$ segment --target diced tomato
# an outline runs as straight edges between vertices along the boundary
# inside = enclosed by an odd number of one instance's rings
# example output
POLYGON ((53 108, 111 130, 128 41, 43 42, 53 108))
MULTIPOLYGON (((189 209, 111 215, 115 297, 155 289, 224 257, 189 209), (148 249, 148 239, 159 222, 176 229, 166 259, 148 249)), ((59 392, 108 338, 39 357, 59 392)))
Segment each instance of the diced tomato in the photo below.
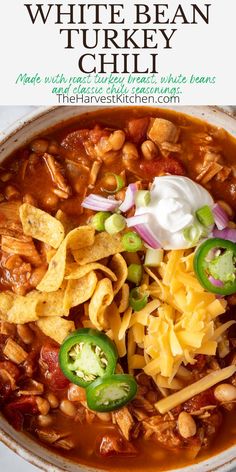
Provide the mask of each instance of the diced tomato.
POLYGON ((11 425, 17 430, 21 430, 23 427, 24 419, 24 415, 34 415, 39 413, 39 412, 35 396, 25 396, 9 403, 5 406, 3 410, 4 414, 11 425))
POLYGON ((50 344, 46 344, 42 346, 40 354, 40 364, 46 364, 46 369, 48 369, 52 373, 54 369, 58 367, 58 360, 59 348, 50 344))
POLYGON ((197 372, 201 372, 203 370, 206 365, 207 361, 207 356, 205 355, 200 354, 195 357, 196 363, 191 365, 192 364, 188 364, 187 368, 190 370, 196 370, 197 372))
POLYGON ((45 378, 45 380, 49 387, 53 390, 58 390, 68 388, 69 382, 64 375, 61 370, 59 364, 59 357, 58 359, 59 352, 59 348, 50 344, 47 344, 42 347, 40 354, 40 365, 45 378))
POLYGON ((102 128, 98 125, 96 125, 89 133, 89 137, 90 141, 94 144, 97 144, 102 137, 109 136, 110 132, 107 130, 102 128))
POLYGON ((99 451, 100 455, 104 457, 108 457, 116 455, 120 455, 131 456, 138 454, 136 449, 131 442, 125 440, 122 436, 117 433, 109 433, 111 434, 104 435, 100 443, 99 451))
POLYGON ((196 395, 189 400, 184 403, 183 406, 184 410, 188 412, 188 413, 192 413, 199 410, 204 407, 215 405, 217 405, 217 401, 215 397, 212 389, 209 389, 205 391, 197 395, 196 395))
POLYGON ((89 131, 88 129, 82 129, 70 133, 65 137, 61 143, 61 146, 71 151, 80 151, 83 145, 83 142, 88 139, 89 131))
POLYGON ((176 158, 172 157, 164 158, 155 159, 148 161, 141 161, 140 167, 142 174, 143 179, 149 180, 153 178, 164 174, 179 175, 186 175, 186 173, 184 165, 181 161, 176 158))
POLYGON ((101 126, 97 125, 92 129, 91 130, 87 129, 82 129, 69 133, 63 140, 61 144, 62 146, 68 150, 73 151, 80 151, 82 148, 84 143, 89 140, 92 144, 97 144, 100 139, 105 136, 109 136, 110 132, 110 131, 100 127, 101 126))
POLYGON ((138 144, 146 139, 146 135, 149 124, 150 119, 147 117, 143 117, 145 118, 141 118, 130 120, 128 123, 128 133, 130 138, 134 143, 138 144))
POLYGON ((39 413, 38 407, 37 405, 36 396, 32 395, 28 396, 23 396, 17 400, 13 401, 7 405, 9 407, 10 405, 12 409, 15 410, 19 411, 23 414, 29 414, 33 415, 39 413))

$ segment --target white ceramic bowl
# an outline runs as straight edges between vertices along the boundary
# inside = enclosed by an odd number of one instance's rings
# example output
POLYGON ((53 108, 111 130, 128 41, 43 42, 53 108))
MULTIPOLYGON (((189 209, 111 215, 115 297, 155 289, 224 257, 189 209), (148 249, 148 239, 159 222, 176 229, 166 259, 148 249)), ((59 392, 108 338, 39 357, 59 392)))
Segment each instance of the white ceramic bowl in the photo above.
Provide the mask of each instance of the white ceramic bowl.
MULTIPOLYGON (((6 130, 0 132, 0 162, 12 152, 49 127, 85 113, 97 110, 99 107, 42 107, 37 109, 29 115, 11 126, 6 130)), ((26 434, 16 432, 0 414, 0 440, 12 450, 31 463, 37 466, 47 472, 63 472, 61 471, 76 472, 94 471, 96 470, 72 462, 43 447, 26 434)), ((205 461, 173 471, 174 472, 233 472, 236 468, 236 446, 235 446, 205 461)), ((216 108, 210 107, 167 107, 175 110, 204 120, 214 125, 224 128, 236 137, 236 120, 227 114, 216 108)))

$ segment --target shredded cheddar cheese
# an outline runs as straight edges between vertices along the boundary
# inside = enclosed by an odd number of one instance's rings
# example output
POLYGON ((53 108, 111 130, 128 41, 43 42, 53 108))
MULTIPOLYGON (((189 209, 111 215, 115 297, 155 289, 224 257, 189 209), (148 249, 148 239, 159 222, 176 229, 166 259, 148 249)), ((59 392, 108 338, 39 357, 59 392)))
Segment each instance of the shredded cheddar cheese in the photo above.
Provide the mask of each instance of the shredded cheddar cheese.
POLYGON ((180 365, 194 364, 196 354, 202 354, 215 355, 218 343, 223 333, 231 326, 232 322, 221 325, 215 323, 216 318, 226 311, 226 301, 222 299, 217 299, 215 295, 204 291, 195 276, 192 263, 194 254, 184 256, 184 251, 169 251, 165 262, 162 263, 158 274, 147 268, 148 276, 154 280, 150 286, 150 294, 153 299, 157 299, 161 302, 155 313, 149 314, 146 325, 146 333, 144 339, 144 348, 150 359, 144 368, 145 373, 154 377, 159 374, 171 381, 177 372, 180 365))
MULTIPOLYGON (((219 341, 226 329, 231 326, 232 322, 221 325, 215 323, 216 318, 226 311, 226 301, 222 299, 217 299, 215 295, 204 291, 195 276, 193 269, 193 252, 185 256, 183 251, 174 250, 167 253, 166 261, 161 264, 158 273, 146 268, 151 282, 149 286, 150 295, 154 301, 159 301, 159 306, 153 304, 154 312, 150 310, 152 302, 148 304, 144 313, 133 314, 130 319, 130 327, 132 326, 134 340, 141 348, 141 325, 146 327, 143 344, 144 350, 149 356, 143 370, 154 378, 160 375, 168 380, 170 385, 180 366, 190 363, 194 365, 196 354, 215 355, 219 341)), ((132 366, 136 364, 131 362, 132 366)))
MULTIPOLYGON (((106 333, 116 344, 120 358, 127 355, 129 373, 133 373, 135 369, 143 369, 145 373, 151 376, 161 391, 165 392, 174 388, 184 366, 188 364, 195 364, 197 354, 210 355, 215 355, 219 346, 222 353, 227 352, 225 341, 226 330, 236 321, 232 321, 222 324, 219 320, 219 316, 225 313, 227 305, 226 300, 204 290, 196 278, 193 267, 194 250, 166 250, 164 261, 155 269, 146 267, 142 280, 142 289, 149 293, 149 301, 143 309, 137 312, 133 312, 131 307, 127 307, 127 301, 129 294, 129 288, 127 284, 127 293, 121 290, 122 303, 126 309, 121 311, 115 299, 110 298, 108 303, 99 319, 104 326, 106 333), (126 302, 123 304, 123 296, 126 302)), ((91 301, 88 307, 88 313, 91 323, 96 327, 94 313, 99 310, 98 304, 91 314, 91 301)), ((105 279, 107 283, 111 284, 110 279, 105 279)))

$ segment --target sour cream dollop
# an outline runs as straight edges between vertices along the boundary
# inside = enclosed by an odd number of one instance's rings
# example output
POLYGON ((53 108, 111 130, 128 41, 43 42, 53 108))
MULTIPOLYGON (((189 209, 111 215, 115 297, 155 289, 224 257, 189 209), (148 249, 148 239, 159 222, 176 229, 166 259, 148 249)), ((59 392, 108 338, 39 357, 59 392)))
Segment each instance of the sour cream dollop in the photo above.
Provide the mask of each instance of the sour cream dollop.
MULTIPOLYGON (((164 249, 184 249, 196 245, 196 243, 191 245, 184 236, 183 230, 194 225, 201 226, 197 219, 195 214, 197 210, 206 205, 212 209, 214 202, 210 194, 205 188, 186 177, 180 176, 170 176, 155 177, 150 191, 151 195, 151 200, 147 207, 137 207, 135 215, 150 214, 149 222, 149 226, 156 236, 164 249)), ((212 226, 203 230, 209 234, 212 230, 212 226)))

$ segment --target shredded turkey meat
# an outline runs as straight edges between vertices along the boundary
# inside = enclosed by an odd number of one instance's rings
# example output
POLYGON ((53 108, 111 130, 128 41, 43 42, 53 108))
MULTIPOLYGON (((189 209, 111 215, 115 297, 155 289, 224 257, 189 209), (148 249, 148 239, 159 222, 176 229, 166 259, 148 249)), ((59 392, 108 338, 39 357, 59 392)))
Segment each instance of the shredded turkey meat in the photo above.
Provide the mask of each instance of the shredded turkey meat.
POLYGON ((47 153, 43 154, 43 158, 45 162, 50 173, 52 179, 57 188, 57 193, 60 198, 67 199, 71 193, 71 189, 69 185, 67 183, 62 173, 62 169, 59 164, 53 156, 47 153))
POLYGON ((123 407, 123 408, 119 410, 112 413, 112 416, 113 422, 117 424, 121 432, 125 439, 130 440, 131 436, 132 428, 133 428, 135 423, 134 422, 133 418, 129 411, 128 407, 123 407))

